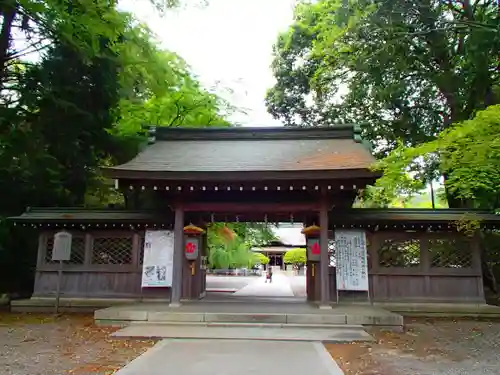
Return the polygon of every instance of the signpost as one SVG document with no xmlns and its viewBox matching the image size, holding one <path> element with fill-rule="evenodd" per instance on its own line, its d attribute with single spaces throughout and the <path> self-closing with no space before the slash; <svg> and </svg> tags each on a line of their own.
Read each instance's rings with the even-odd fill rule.
<svg viewBox="0 0 500 375">
<path fill-rule="evenodd" d="M 62 231 L 55 234 L 54 239 L 52 251 L 52 261 L 57 261 L 59 262 L 57 282 L 56 293 L 55 310 L 55 314 L 58 314 L 59 308 L 60 298 L 61 280 L 62 282 L 63 262 L 65 261 L 69 261 L 71 257 L 72 235 L 66 231 Z"/>
<path fill-rule="evenodd" d="M 361 230 L 335 230 L 336 254 L 336 270 L 337 292 L 337 304 L 339 297 L 338 290 L 360 291 L 364 291 L 368 292 L 368 297 L 371 301 L 369 290 L 368 267 L 367 257 L 366 236 L 365 231 Z"/>
<path fill-rule="evenodd" d="M 142 280 L 142 287 L 172 287 L 174 241 L 174 232 L 167 230 L 147 230 L 145 234 L 143 267 Z"/>
</svg>

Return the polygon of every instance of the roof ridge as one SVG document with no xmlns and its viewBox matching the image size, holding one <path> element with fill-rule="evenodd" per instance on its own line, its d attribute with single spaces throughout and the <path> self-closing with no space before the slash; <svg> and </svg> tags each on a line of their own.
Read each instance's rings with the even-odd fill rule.
<svg viewBox="0 0 500 375">
<path fill-rule="evenodd" d="M 179 140 L 214 140 L 218 141 L 229 140 L 273 140 L 282 139 L 286 140 L 325 139 L 351 139 L 357 142 L 361 142 L 361 129 L 360 125 L 342 124 L 332 126 L 304 127 L 194 127 L 170 127 L 150 125 L 146 125 L 142 127 L 144 133 L 148 134 L 149 144 L 154 143 L 158 140 L 162 141 Z"/>
</svg>

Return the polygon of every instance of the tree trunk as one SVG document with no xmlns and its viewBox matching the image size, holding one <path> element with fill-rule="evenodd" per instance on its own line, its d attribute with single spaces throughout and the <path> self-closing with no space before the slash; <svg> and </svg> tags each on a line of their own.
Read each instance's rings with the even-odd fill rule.
<svg viewBox="0 0 500 375">
<path fill-rule="evenodd" d="M 11 38 L 12 26 L 14 20 L 17 12 L 17 3 L 13 2 L 8 3 L 3 5 L 0 9 L 3 19 L 2 26 L 0 32 L 0 90 L 2 90 L 4 85 L 7 74 L 6 75 L 7 64 L 9 56 L 9 50 L 11 42 Z"/>
</svg>

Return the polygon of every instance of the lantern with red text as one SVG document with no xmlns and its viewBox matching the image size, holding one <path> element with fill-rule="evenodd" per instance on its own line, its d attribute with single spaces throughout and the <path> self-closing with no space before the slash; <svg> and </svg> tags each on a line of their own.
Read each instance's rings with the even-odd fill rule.
<svg viewBox="0 0 500 375">
<path fill-rule="evenodd" d="M 320 241 L 318 238 L 308 238 L 307 241 L 307 259 L 310 261 L 319 261 L 321 252 Z"/>
<path fill-rule="evenodd" d="M 185 239 L 185 255 L 187 260 L 195 260 L 198 258 L 199 252 L 200 238 L 198 237 L 187 236 Z"/>
</svg>

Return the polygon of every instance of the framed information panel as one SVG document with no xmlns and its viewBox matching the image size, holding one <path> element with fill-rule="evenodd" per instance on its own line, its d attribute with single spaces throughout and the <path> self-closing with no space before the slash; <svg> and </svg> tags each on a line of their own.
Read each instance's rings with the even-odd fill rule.
<svg viewBox="0 0 500 375">
<path fill-rule="evenodd" d="M 338 290 L 361 291 L 369 291 L 368 267 L 367 256 L 366 235 L 364 230 L 335 230 L 336 258 L 336 277 Z"/>
<path fill-rule="evenodd" d="M 173 231 L 163 230 L 147 230 L 145 234 L 142 279 L 142 287 L 171 287 L 172 285 L 173 259 L 174 245 L 174 235 Z"/>
</svg>

